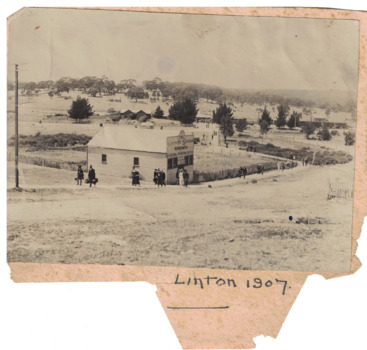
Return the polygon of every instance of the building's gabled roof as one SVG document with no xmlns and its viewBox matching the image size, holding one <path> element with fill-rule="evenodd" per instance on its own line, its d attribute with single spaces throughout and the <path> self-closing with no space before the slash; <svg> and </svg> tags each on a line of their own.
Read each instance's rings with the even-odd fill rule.
<svg viewBox="0 0 367 350">
<path fill-rule="evenodd" d="M 144 112 L 146 111 L 140 110 L 136 113 L 136 115 L 138 118 L 143 115 L 151 116 L 149 115 L 151 114 Z"/>
<path fill-rule="evenodd" d="M 143 129 L 131 127 L 104 127 L 88 142 L 88 147 L 97 147 L 114 149 L 160 153 L 167 153 L 167 137 L 172 136 L 179 136 L 179 130 L 175 129 Z"/>
<path fill-rule="evenodd" d="M 135 114 L 130 110 L 129 109 L 123 112 L 121 109 L 120 113 L 124 115 L 126 115 Z"/>
</svg>

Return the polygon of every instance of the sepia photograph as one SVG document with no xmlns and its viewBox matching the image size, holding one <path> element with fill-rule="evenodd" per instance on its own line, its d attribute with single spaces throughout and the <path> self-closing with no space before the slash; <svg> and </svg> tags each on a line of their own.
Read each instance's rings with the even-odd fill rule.
<svg viewBox="0 0 367 350">
<path fill-rule="evenodd" d="M 358 20 L 211 15 L 55 8 L 24 8 L 8 18 L 7 133 L 7 262 L 66 264 L 92 264 L 138 266 L 162 266 L 235 270 L 288 271 L 350 273 L 352 253 L 352 225 L 357 109 L 360 26 Z"/>
</svg>

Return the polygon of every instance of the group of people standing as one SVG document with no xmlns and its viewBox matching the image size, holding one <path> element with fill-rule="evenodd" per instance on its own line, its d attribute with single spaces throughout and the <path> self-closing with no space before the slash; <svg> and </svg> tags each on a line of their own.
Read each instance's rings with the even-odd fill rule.
<svg viewBox="0 0 367 350">
<path fill-rule="evenodd" d="M 188 186 L 189 178 L 189 174 L 186 169 L 182 168 L 181 168 L 177 170 L 176 175 L 176 180 L 178 185 L 187 187 Z"/>
<path fill-rule="evenodd" d="M 166 186 L 166 175 L 164 171 L 165 170 L 161 170 L 158 168 L 159 169 L 154 169 L 153 178 L 154 184 L 158 186 L 158 187 L 161 186 L 161 187 Z"/>
<path fill-rule="evenodd" d="M 238 171 L 238 175 L 240 179 L 243 175 L 244 178 L 244 180 L 247 174 L 247 168 L 244 166 L 240 166 L 239 170 Z"/>
<path fill-rule="evenodd" d="M 163 187 L 166 186 L 166 173 L 158 168 L 159 169 L 154 169 L 153 180 L 155 185 Z M 182 168 L 177 171 L 176 176 L 177 180 L 177 184 L 183 186 L 187 187 L 189 180 L 189 174 L 186 169 Z M 85 182 L 91 186 L 89 187 L 95 186 L 98 181 L 95 170 L 91 164 L 88 173 L 88 177 Z M 132 170 L 132 186 L 140 186 L 140 173 L 135 165 Z M 82 185 L 84 178 L 84 172 L 81 165 L 79 165 L 77 171 L 77 177 L 74 179 L 77 181 L 77 185 Z"/>
<path fill-rule="evenodd" d="M 88 173 L 88 178 L 86 181 L 88 184 L 89 182 L 90 188 L 94 183 L 94 187 L 98 181 L 98 180 L 96 177 L 95 169 L 94 169 L 92 165 L 91 164 Z M 76 181 L 77 179 L 77 185 L 82 185 L 82 181 L 84 180 L 84 172 L 82 168 L 82 165 L 79 165 L 78 168 L 77 172 L 77 176 Z"/>
<path fill-rule="evenodd" d="M 243 175 L 244 180 L 246 178 L 247 172 L 247 168 L 244 166 L 240 166 L 240 167 L 238 171 L 238 176 L 240 179 Z M 264 174 L 265 168 L 262 164 L 258 164 L 256 173 L 259 174 Z"/>
</svg>

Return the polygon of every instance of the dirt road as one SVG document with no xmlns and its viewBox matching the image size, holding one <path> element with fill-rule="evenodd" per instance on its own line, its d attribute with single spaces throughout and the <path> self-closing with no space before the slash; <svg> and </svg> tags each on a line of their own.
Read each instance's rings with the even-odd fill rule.
<svg viewBox="0 0 367 350">
<path fill-rule="evenodd" d="M 338 198 L 327 200 L 329 180 L 333 178 L 350 176 L 352 168 L 351 164 L 326 167 L 300 167 L 290 170 L 249 176 L 245 179 L 232 179 L 213 182 L 183 188 L 176 186 L 157 188 L 151 183 L 142 183 L 142 187 L 131 187 L 129 179 L 104 178 L 94 189 L 85 185 L 77 186 L 73 180 L 76 175 L 68 171 L 22 164 L 21 171 L 21 187 L 32 191 L 16 192 L 12 190 L 14 172 L 10 163 L 8 169 L 8 260 L 27 262 L 148 265 L 221 268 L 230 269 L 289 270 L 331 272 L 349 272 L 351 242 L 352 200 Z"/>
</svg>

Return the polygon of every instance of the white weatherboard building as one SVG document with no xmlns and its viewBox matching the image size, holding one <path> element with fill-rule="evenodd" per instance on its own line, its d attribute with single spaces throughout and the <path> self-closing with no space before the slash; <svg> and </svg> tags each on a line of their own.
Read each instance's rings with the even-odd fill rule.
<svg viewBox="0 0 367 350">
<path fill-rule="evenodd" d="M 90 140 L 87 149 L 87 163 L 95 168 L 97 176 L 102 180 L 103 175 L 116 176 L 124 178 L 130 177 L 134 165 L 138 170 L 142 181 L 153 181 L 153 177 L 154 169 L 160 169 L 166 171 L 166 184 L 176 184 L 176 173 L 179 168 L 184 167 L 189 173 L 189 181 L 191 182 L 193 178 L 194 140 L 194 135 L 186 135 L 184 131 L 165 129 L 149 129 L 114 127 L 105 127 Z"/>
</svg>

